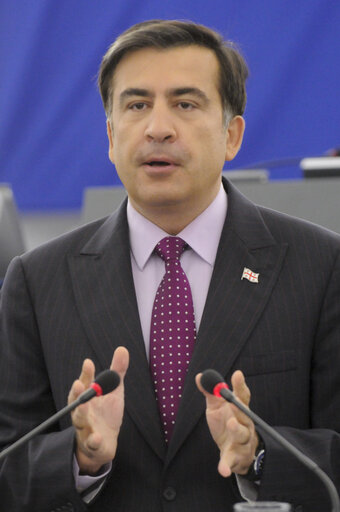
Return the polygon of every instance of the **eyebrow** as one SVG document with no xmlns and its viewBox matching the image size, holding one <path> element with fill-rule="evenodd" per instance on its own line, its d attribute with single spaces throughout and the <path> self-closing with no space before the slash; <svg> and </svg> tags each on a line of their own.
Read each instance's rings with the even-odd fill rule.
<svg viewBox="0 0 340 512">
<path fill-rule="evenodd" d="M 167 96 L 180 96 L 184 95 L 189 94 L 193 95 L 204 101 L 204 103 L 208 103 L 210 101 L 209 100 L 206 94 L 200 89 L 196 87 L 181 87 L 179 88 L 174 88 L 169 90 L 167 94 Z"/>
<path fill-rule="evenodd" d="M 146 97 L 150 98 L 154 96 L 149 90 L 141 88 L 136 88 L 132 87 L 126 89 L 122 91 L 119 97 L 119 103 L 121 107 L 122 107 L 127 98 L 132 97 Z"/>
<path fill-rule="evenodd" d="M 200 89 L 196 87 L 180 87 L 176 88 L 172 88 L 166 91 L 166 97 L 177 97 L 182 96 L 187 94 L 191 94 L 201 99 L 206 105 L 209 101 L 207 95 Z M 154 93 L 147 89 L 131 87 L 126 89 L 120 94 L 119 99 L 120 105 L 122 105 L 126 99 L 133 96 L 141 97 L 154 98 Z"/>
</svg>

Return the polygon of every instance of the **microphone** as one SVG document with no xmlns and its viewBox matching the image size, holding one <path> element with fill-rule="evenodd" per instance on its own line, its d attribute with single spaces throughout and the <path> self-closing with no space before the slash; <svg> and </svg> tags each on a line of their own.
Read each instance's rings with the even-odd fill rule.
<svg viewBox="0 0 340 512">
<path fill-rule="evenodd" d="M 203 372 L 201 379 L 201 384 L 205 391 L 218 397 L 222 397 L 227 401 L 232 403 L 247 416 L 252 420 L 254 424 L 260 426 L 266 433 L 294 456 L 304 465 L 315 473 L 324 484 L 327 489 L 332 506 L 331 512 L 339 512 L 340 508 L 339 497 L 336 489 L 332 481 L 328 476 L 317 464 L 304 454 L 269 425 L 241 402 L 240 402 L 229 388 L 224 379 L 217 371 L 210 369 Z"/>
<path fill-rule="evenodd" d="M 78 397 L 76 401 L 69 405 L 73 406 L 71 410 L 75 408 L 79 405 L 84 403 L 88 401 L 95 396 L 101 396 L 107 394 L 112 391 L 118 386 L 120 382 L 120 378 L 117 372 L 107 369 L 100 373 L 91 385 L 89 389 L 85 391 Z"/>
<path fill-rule="evenodd" d="M 73 410 L 78 406 L 88 401 L 94 397 L 104 395 L 114 390 L 120 384 L 120 378 L 117 372 L 110 370 L 105 370 L 99 374 L 95 380 L 90 386 L 90 388 L 83 392 L 76 400 L 59 411 L 12 444 L 5 449 L 0 454 L 0 461 L 8 455 L 27 442 L 57 421 L 62 417 Z"/>
</svg>

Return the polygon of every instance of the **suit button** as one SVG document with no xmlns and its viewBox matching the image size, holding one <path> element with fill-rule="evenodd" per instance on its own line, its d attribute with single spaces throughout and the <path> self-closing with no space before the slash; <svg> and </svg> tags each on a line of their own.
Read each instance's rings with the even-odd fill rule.
<svg viewBox="0 0 340 512">
<path fill-rule="evenodd" d="M 176 497 L 176 492 L 174 488 L 169 486 L 163 492 L 163 497 L 168 501 L 173 501 Z"/>
</svg>

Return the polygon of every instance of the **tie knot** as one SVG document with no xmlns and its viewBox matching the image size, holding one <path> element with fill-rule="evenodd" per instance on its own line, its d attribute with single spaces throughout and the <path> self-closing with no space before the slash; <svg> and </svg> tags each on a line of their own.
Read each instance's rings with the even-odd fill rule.
<svg viewBox="0 0 340 512">
<path fill-rule="evenodd" d="M 165 261 L 168 261 L 172 259 L 179 259 L 184 250 L 186 249 L 187 245 L 185 241 L 178 237 L 170 236 L 164 238 L 156 245 L 155 250 L 158 255 Z"/>
</svg>

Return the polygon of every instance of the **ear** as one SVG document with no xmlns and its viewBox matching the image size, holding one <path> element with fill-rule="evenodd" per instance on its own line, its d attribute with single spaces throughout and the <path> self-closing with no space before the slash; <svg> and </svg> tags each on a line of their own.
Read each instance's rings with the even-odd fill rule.
<svg viewBox="0 0 340 512">
<path fill-rule="evenodd" d="M 110 159 L 112 163 L 114 163 L 113 136 L 113 128 L 110 120 L 107 120 L 107 134 L 109 142 L 109 153 L 108 151 L 109 159 Z"/>
<path fill-rule="evenodd" d="M 227 130 L 226 151 L 225 156 L 225 160 L 228 161 L 232 160 L 237 154 L 240 148 L 242 143 L 245 126 L 245 122 L 242 116 L 237 115 L 230 121 Z"/>
</svg>

